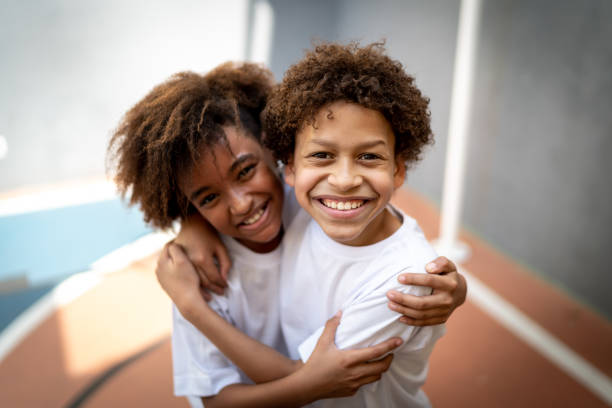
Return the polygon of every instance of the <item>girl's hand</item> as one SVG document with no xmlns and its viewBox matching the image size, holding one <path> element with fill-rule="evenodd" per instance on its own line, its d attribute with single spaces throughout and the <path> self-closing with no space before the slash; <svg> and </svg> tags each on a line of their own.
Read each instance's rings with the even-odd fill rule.
<svg viewBox="0 0 612 408">
<path fill-rule="evenodd" d="M 339 350 L 334 343 L 335 334 L 340 322 L 340 312 L 335 316 L 328 320 L 313 352 L 308 360 L 299 370 L 305 377 L 312 388 L 307 386 L 306 389 L 312 389 L 317 399 L 353 396 L 361 386 L 378 381 L 383 373 L 389 368 L 394 355 L 388 353 L 402 344 L 401 338 L 393 338 L 374 346 L 355 350 Z"/>
<path fill-rule="evenodd" d="M 184 219 L 181 223 L 181 229 L 174 242 L 180 245 L 193 265 L 200 279 L 202 288 L 206 289 L 218 294 L 223 294 L 224 288 L 227 287 L 227 277 L 231 264 L 230 258 L 224 245 L 221 241 L 216 230 L 200 215 L 196 214 Z M 210 300 L 210 294 L 206 291 L 202 291 L 206 301 Z"/>
<path fill-rule="evenodd" d="M 188 315 L 204 304 L 204 290 L 200 284 L 200 279 L 194 266 L 187 257 L 180 246 L 170 240 L 164 247 L 158 259 L 156 270 L 156 276 L 161 286 L 168 295 L 184 317 L 189 319 Z"/>
<path fill-rule="evenodd" d="M 446 322 L 454 310 L 464 302 L 467 294 L 467 285 L 464 277 L 458 273 L 455 264 L 446 258 L 441 256 L 426 265 L 427 274 L 409 273 L 402 274 L 397 278 L 401 284 L 432 287 L 432 295 L 422 296 L 407 295 L 397 291 L 391 291 L 386 295 L 390 299 L 389 308 L 404 315 L 400 320 L 404 323 L 415 326 L 423 326 L 440 324 Z"/>
</svg>

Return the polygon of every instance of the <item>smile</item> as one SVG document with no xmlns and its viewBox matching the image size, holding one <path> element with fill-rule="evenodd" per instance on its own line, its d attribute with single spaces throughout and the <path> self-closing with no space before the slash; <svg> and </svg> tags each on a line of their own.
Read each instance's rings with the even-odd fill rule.
<svg viewBox="0 0 612 408">
<path fill-rule="evenodd" d="M 265 211 L 265 207 L 263 207 L 259 210 L 249 218 L 243 221 L 243 224 L 246 225 L 250 225 L 258 221 L 264 213 Z"/>
<path fill-rule="evenodd" d="M 239 227 L 247 228 L 251 227 L 258 228 L 257 226 L 259 221 L 263 222 L 262 219 L 265 215 L 270 203 L 271 202 L 267 201 L 263 205 L 247 218 L 242 221 L 239 225 Z"/>
<path fill-rule="evenodd" d="M 355 209 L 361 207 L 365 202 L 365 200 L 348 200 L 344 201 L 328 199 L 321 199 L 320 202 L 326 207 L 337 210 L 345 211 Z"/>
</svg>

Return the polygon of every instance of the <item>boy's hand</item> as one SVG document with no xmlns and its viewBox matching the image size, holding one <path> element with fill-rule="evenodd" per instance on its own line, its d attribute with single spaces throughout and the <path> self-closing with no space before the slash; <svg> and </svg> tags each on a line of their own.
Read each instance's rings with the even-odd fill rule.
<svg viewBox="0 0 612 408">
<path fill-rule="evenodd" d="M 164 247 L 158 259 L 156 270 L 157 279 L 164 290 L 186 318 L 190 311 L 200 303 L 205 303 L 202 299 L 206 296 L 210 297 L 200 285 L 200 279 L 194 267 L 184 253 L 181 247 L 170 240 Z"/>
<path fill-rule="evenodd" d="M 361 386 L 377 381 L 381 378 L 382 373 L 388 369 L 393 358 L 392 353 L 380 358 L 402 344 L 401 338 L 392 338 L 374 346 L 355 350 L 339 350 L 334 343 L 335 334 L 340 322 L 340 312 L 337 315 L 328 320 L 313 352 L 304 366 L 300 368 L 300 373 L 304 375 L 316 395 L 316 399 L 353 396 Z"/>
<path fill-rule="evenodd" d="M 184 219 L 181 223 L 181 230 L 174 241 L 181 246 L 189 259 L 195 268 L 200 279 L 202 287 L 218 294 L 223 294 L 224 288 L 227 287 L 227 278 L 228 272 L 231 266 L 231 262 L 226 249 L 224 245 L 221 241 L 216 230 L 201 216 L 197 214 Z M 210 295 L 205 291 L 205 299 L 210 301 Z"/>
<path fill-rule="evenodd" d="M 432 287 L 432 295 L 422 296 L 407 295 L 397 291 L 390 291 L 387 295 L 390 300 L 388 308 L 404 315 L 400 320 L 404 323 L 415 326 L 423 326 L 440 324 L 446 322 L 454 310 L 464 302 L 467 294 L 467 285 L 464 277 L 458 273 L 455 264 L 442 255 L 426 265 L 427 274 L 404 273 L 397 277 L 401 284 Z"/>
</svg>

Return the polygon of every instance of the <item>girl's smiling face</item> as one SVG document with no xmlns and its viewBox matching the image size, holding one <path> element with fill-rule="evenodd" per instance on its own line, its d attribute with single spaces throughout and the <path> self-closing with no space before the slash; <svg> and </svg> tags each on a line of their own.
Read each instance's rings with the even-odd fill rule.
<svg viewBox="0 0 612 408">
<path fill-rule="evenodd" d="M 180 181 L 180 188 L 195 208 L 218 232 L 232 237 L 255 252 L 268 252 L 276 248 L 280 242 L 282 235 L 283 188 L 280 180 L 276 174 L 274 163 L 270 155 L 253 137 L 249 137 L 244 131 L 234 126 L 223 127 L 229 148 L 220 143 L 209 152 L 204 153 L 196 164 L 183 175 Z"/>
</svg>

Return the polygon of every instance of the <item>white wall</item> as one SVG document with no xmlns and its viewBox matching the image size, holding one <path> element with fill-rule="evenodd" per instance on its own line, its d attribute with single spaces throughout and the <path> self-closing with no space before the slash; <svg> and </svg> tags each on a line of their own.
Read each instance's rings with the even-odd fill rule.
<svg viewBox="0 0 612 408">
<path fill-rule="evenodd" d="M 0 191 L 33 184 L 48 183 L 71 179 L 105 175 L 104 157 L 109 136 L 123 113 L 155 85 L 174 73 L 182 70 L 205 71 L 228 59 L 244 59 L 247 0 L 181 0 L 175 1 L 153 0 L 42 0 L 16 1 L 1 0 L 0 8 L 0 134 L 7 139 L 8 152 L 0 162 Z"/>
</svg>

